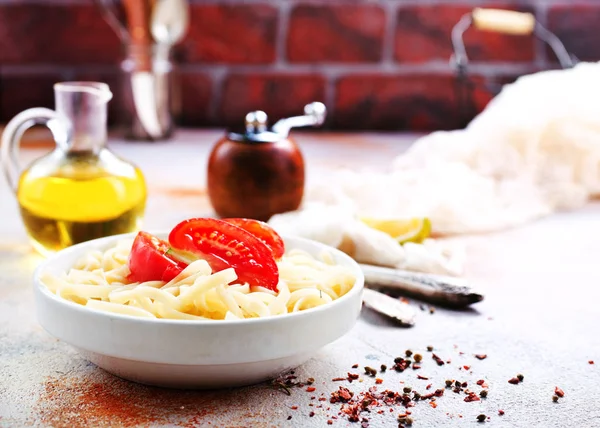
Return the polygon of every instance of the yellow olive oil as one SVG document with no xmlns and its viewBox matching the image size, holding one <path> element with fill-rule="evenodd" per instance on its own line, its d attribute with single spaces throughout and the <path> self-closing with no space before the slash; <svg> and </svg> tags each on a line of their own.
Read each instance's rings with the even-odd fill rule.
<svg viewBox="0 0 600 428">
<path fill-rule="evenodd" d="M 23 222 L 35 248 L 41 253 L 46 255 L 78 243 L 101 237 L 135 231 L 140 228 L 145 209 L 146 195 L 145 179 L 139 169 L 107 152 L 104 156 L 92 155 L 68 156 L 67 161 L 49 173 L 43 165 L 34 166 L 21 175 L 17 195 Z"/>
</svg>

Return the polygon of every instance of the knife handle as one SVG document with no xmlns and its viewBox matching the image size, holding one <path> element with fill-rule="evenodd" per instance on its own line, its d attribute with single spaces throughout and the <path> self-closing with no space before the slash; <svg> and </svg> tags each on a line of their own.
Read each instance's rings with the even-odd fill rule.
<svg viewBox="0 0 600 428">
<path fill-rule="evenodd" d="M 151 49 L 153 42 L 149 27 L 150 11 L 149 3 L 145 0 L 125 0 L 123 1 L 127 18 L 127 22 L 130 35 L 130 42 L 132 50 L 132 57 L 135 63 L 135 70 L 152 72 L 152 62 Z"/>
</svg>

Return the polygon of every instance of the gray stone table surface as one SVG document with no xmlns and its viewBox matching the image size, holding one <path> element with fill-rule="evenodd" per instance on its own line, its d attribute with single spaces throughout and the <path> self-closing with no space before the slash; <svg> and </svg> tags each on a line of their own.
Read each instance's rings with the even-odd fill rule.
<svg viewBox="0 0 600 428">
<path fill-rule="evenodd" d="M 399 390 L 408 385 L 424 394 L 444 387 L 446 378 L 459 380 L 478 393 L 482 388 L 475 383 L 481 378 L 488 386 L 488 398 L 466 403 L 464 393 L 457 394 L 448 389 L 431 405 L 429 400 L 418 402 L 411 410 L 415 427 L 600 427 L 600 203 L 592 203 L 580 211 L 557 214 L 523 227 L 495 234 L 463 237 L 468 253 L 466 277 L 483 290 L 487 298 L 466 312 L 437 308 L 434 312 L 419 310 L 419 302 L 411 301 L 419 313 L 414 328 L 399 328 L 365 310 L 352 332 L 320 351 L 310 361 L 295 371 L 300 381 L 313 376 L 315 391 L 292 387 L 291 396 L 266 384 L 225 391 L 176 391 L 142 386 L 115 378 L 83 360 L 73 349 L 49 336 L 36 322 L 31 280 L 32 272 L 42 259 L 31 250 L 18 215 L 17 205 L 4 179 L 0 184 L 0 427 L 42 426 L 47 427 L 215 426 L 222 427 L 305 427 L 336 426 L 361 426 L 338 414 L 340 405 L 318 400 L 344 385 L 356 394 L 375 385 L 376 379 L 363 375 L 362 366 L 392 366 L 394 358 L 409 349 L 424 356 L 421 370 L 390 371 L 376 375 L 384 381 L 377 388 Z M 172 142 L 148 144 L 111 141 L 111 147 L 118 153 L 140 165 L 147 177 L 150 192 L 146 221 L 147 229 L 167 229 L 186 217 L 211 214 L 204 187 L 207 156 L 221 131 L 180 131 Z M 296 134 L 307 160 L 309 181 L 321 178 L 331 169 L 345 166 L 386 168 L 391 158 L 406 149 L 415 136 L 392 134 Z M 397 427 L 396 417 L 406 410 L 400 406 L 378 408 L 361 416 L 368 418 L 371 427 Z M 22 152 L 25 163 L 47 150 L 43 144 L 33 144 Z M 360 379 L 351 383 L 331 380 L 349 373 L 360 373 Z M 447 363 L 440 367 L 434 362 L 428 346 Z M 555 404 L 552 399 L 556 385 L 566 394 Z M 515 386 L 507 381 L 521 372 L 524 376 L 523 382 Z M 482 413 L 490 417 L 485 423 L 476 422 L 476 416 Z M 474 354 L 488 354 L 485 360 L 475 359 Z"/>
</svg>

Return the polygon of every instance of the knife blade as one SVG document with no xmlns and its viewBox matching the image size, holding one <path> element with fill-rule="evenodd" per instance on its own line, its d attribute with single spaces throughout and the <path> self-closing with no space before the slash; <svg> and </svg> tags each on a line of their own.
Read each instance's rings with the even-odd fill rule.
<svg viewBox="0 0 600 428">
<path fill-rule="evenodd" d="M 413 326 L 415 323 L 415 312 L 411 306 L 403 302 L 399 299 L 391 297 L 383 293 L 367 288 L 363 288 L 363 303 L 372 310 L 395 320 L 401 325 L 408 326 Z"/>
<path fill-rule="evenodd" d="M 422 300 L 449 306 L 461 308 L 481 301 L 485 298 L 480 292 L 471 286 L 464 279 L 447 276 L 422 273 L 365 264 L 360 264 L 365 276 L 365 284 L 369 286 L 385 288 L 397 290 L 402 293 Z"/>
</svg>

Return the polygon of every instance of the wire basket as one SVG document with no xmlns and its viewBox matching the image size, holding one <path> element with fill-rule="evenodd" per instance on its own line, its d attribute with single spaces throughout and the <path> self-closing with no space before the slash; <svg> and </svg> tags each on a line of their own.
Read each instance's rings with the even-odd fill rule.
<svg viewBox="0 0 600 428">
<path fill-rule="evenodd" d="M 493 96 L 497 95 L 502 88 L 503 84 L 497 81 L 477 82 L 469 76 L 468 69 L 469 61 L 463 39 L 464 32 L 472 26 L 480 31 L 490 31 L 510 35 L 534 35 L 550 47 L 558 59 L 560 66 L 564 69 L 572 68 L 579 60 L 573 55 L 568 53 L 560 39 L 536 20 L 533 14 L 529 13 L 506 10 L 475 8 L 472 12 L 465 14 L 452 29 L 451 37 L 453 48 L 453 54 L 450 59 L 450 64 L 457 74 L 456 90 L 461 124 L 465 125 L 478 113 L 475 101 L 475 92 L 482 90 Z"/>
</svg>

